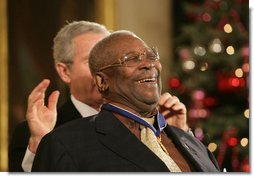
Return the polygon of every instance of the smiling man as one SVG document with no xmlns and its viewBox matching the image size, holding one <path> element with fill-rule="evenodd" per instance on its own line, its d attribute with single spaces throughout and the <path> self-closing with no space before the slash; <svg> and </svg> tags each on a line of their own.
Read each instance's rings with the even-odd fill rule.
<svg viewBox="0 0 254 177">
<path fill-rule="evenodd" d="M 103 105 L 99 114 L 85 119 L 76 120 L 56 129 L 45 136 L 42 140 L 38 148 L 33 165 L 32 171 L 39 171 L 44 172 L 48 171 L 95 172 L 135 172 L 139 171 L 148 172 L 189 172 L 193 171 L 214 172 L 218 172 L 219 170 L 216 160 L 206 147 L 194 137 L 180 129 L 171 126 L 167 124 L 163 116 L 158 110 L 159 100 L 161 93 L 161 65 L 159 61 L 159 54 L 156 48 L 147 46 L 147 44 L 133 33 L 128 31 L 117 31 L 108 36 L 95 45 L 90 54 L 89 59 L 89 66 L 94 79 L 100 92 L 105 100 Z M 182 107 L 182 105 L 176 104 L 172 106 L 171 113 L 177 115 L 181 115 L 186 114 L 186 111 L 178 111 L 178 106 Z"/>
</svg>

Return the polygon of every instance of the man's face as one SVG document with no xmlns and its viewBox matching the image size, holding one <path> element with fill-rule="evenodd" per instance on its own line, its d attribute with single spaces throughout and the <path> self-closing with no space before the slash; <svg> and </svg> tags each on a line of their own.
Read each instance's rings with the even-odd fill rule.
<svg viewBox="0 0 254 177">
<path fill-rule="evenodd" d="M 115 102 L 120 103 L 135 110 L 135 111 L 139 113 L 148 112 L 155 108 L 159 100 L 161 88 L 160 74 L 161 72 L 161 65 L 159 61 L 154 61 L 147 59 L 147 56 L 143 56 L 142 60 L 131 66 L 126 66 L 114 67 L 105 69 L 112 73 L 109 83 L 109 94 L 108 99 L 112 100 Z M 118 56 L 114 59 L 114 63 L 121 57 L 125 54 L 130 53 L 140 53 L 146 51 L 148 47 L 144 42 L 136 38 L 129 36 L 122 39 L 118 41 L 116 49 L 119 51 Z"/>
<path fill-rule="evenodd" d="M 73 39 L 73 43 L 76 50 L 74 56 L 72 65 L 70 65 L 70 80 L 71 78 L 70 85 L 70 91 L 73 96 L 80 101 L 81 101 L 91 106 L 97 106 L 101 104 L 102 104 L 102 98 L 100 93 L 99 93 L 91 75 L 88 62 L 88 57 L 91 50 L 94 45 L 100 40 L 106 36 L 105 34 L 84 34 L 77 36 Z"/>
</svg>

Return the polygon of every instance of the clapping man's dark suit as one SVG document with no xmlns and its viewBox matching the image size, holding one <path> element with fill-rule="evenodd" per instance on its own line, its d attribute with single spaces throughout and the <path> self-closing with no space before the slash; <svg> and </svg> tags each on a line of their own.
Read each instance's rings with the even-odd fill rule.
<svg viewBox="0 0 254 177">
<path fill-rule="evenodd" d="M 23 170 L 21 166 L 27 147 L 30 135 L 30 132 L 28 126 L 27 121 L 25 121 L 17 125 L 12 136 L 13 137 L 11 140 L 9 147 L 9 171 L 12 172 L 23 172 Z M 61 106 L 57 113 L 57 120 L 56 127 L 57 127 L 69 121 L 82 117 L 81 115 L 75 107 L 72 102 L 70 98 L 66 103 Z"/>
</svg>

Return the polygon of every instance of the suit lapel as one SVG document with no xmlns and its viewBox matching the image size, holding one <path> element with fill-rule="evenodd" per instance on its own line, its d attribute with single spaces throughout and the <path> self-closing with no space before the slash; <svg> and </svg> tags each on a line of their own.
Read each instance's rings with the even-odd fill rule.
<svg viewBox="0 0 254 177">
<path fill-rule="evenodd" d="M 214 165 L 209 158 L 208 153 L 207 156 L 205 155 L 207 151 L 204 146 L 200 146 L 202 145 L 196 141 L 195 140 L 192 136 L 186 133 L 179 129 L 174 128 L 169 126 L 167 126 L 164 130 L 168 136 L 172 139 L 178 149 L 179 150 L 186 156 L 188 160 L 195 169 L 193 170 L 198 171 L 205 171 L 203 172 L 212 171 L 217 171 L 216 167 Z"/>
<path fill-rule="evenodd" d="M 129 161 L 139 167 L 143 171 L 168 171 L 168 170 L 165 164 L 139 140 L 111 113 L 107 111 L 102 111 L 96 119 L 96 130 L 98 133 L 100 142 L 109 148 L 118 155 Z"/>
<path fill-rule="evenodd" d="M 57 120 L 56 127 L 57 127 L 65 123 L 82 117 L 82 116 L 75 107 L 71 100 L 72 99 L 68 99 L 67 102 L 64 103 L 57 112 Z"/>
</svg>

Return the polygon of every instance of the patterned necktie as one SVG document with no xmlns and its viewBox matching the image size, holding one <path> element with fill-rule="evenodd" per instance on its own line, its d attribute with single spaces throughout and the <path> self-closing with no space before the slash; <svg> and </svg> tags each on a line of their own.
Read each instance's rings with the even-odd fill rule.
<svg viewBox="0 0 254 177">
<path fill-rule="evenodd" d="M 169 155 L 166 149 L 161 142 L 160 137 L 160 135 L 158 139 L 155 135 L 153 131 L 149 128 L 141 124 L 140 126 L 141 128 L 141 141 L 152 151 L 163 161 L 171 172 L 181 172 L 181 170 L 171 157 Z M 153 125 L 154 121 L 154 118 L 141 118 L 146 121 L 150 124 Z"/>
</svg>

